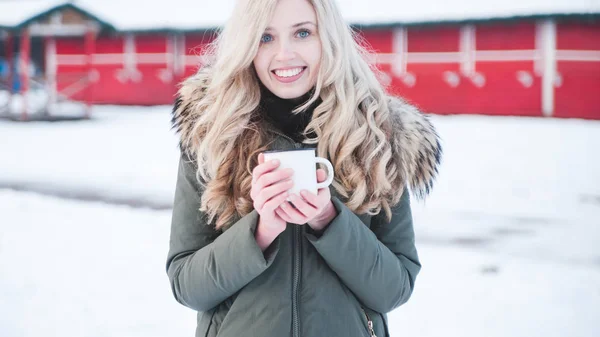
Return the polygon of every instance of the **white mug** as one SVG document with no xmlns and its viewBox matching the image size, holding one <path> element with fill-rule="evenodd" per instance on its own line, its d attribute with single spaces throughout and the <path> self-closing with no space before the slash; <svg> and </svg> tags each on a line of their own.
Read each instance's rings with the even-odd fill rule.
<svg viewBox="0 0 600 337">
<path fill-rule="evenodd" d="M 267 162 L 276 159 L 280 161 L 280 165 L 275 171 L 288 168 L 293 169 L 294 173 L 291 178 L 293 181 L 293 187 L 287 192 L 300 196 L 300 190 L 306 190 L 316 195 L 319 189 L 330 186 L 334 178 L 334 172 L 333 167 L 329 160 L 316 156 L 315 149 L 309 148 L 284 151 L 270 151 L 264 152 L 264 160 Z M 328 175 L 326 181 L 317 184 L 316 163 L 322 163 L 327 167 Z"/>
</svg>

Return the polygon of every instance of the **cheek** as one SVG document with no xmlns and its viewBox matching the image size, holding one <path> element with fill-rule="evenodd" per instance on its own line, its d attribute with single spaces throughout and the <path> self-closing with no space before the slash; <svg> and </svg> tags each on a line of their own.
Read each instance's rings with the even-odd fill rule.
<svg viewBox="0 0 600 337">
<path fill-rule="evenodd" d="M 257 73 L 261 76 L 263 76 L 268 73 L 268 59 L 267 59 L 265 54 L 260 52 L 255 56 L 255 57 L 253 61 L 254 66 Z"/>
<path fill-rule="evenodd" d="M 312 77 L 316 77 L 317 74 L 320 68 L 321 58 L 322 55 L 321 46 L 320 42 L 316 42 L 310 49 L 310 53 L 311 54 L 307 55 L 307 60 L 309 60 L 309 64 L 312 70 L 311 78 Z"/>
</svg>

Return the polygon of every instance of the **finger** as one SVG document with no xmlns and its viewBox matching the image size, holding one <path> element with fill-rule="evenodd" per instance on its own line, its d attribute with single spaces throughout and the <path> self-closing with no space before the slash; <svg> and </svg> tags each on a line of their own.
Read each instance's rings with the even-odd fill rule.
<svg viewBox="0 0 600 337">
<path fill-rule="evenodd" d="M 281 205 L 280 204 L 280 208 L 290 219 L 294 220 L 291 222 L 298 223 L 305 223 L 307 218 L 305 214 L 302 213 L 287 202 L 286 202 Z"/>
<path fill-rule="evenodd" d="M 256 185 L 261 189 L 269 186 L 289 178 L 293 175 L 293 169 L 289 168 L 285 168 L 287 169 L 280 170 L 273 172 L 268 172 L 261 175 L 256 181 Z"/>
<path fill-rule="evenodd" d="M 288 197 L 289 193 L 285 191 L 266 202 L 262 208 L 262 211 L 271 211 L 271 212 L 277 209 L 282 203 L 286 202 L 286 198 Z"/>
<path fill-rule="evenodd" d="M 315 208 L 318 208 L 318 205 L 321 203 L 319 197 L 316 195 L 306 190 L 302 190 L 300 193 L 302 197 L 308 204 Z"/>
<path fill-rule="evenodd" d="M 317 172 L 317 181 L 320 183 L 326 181 L 328 176 L 326 171 L 322 169 L 318 169 Z"/>
<path fill-rule="evenodd" d="M 303 215 L 308 218 L 312 218 L 317 212 L 317 208 L 310 205 L 301 198 L 298 196 L 294 194 L 293 193 L 290 197 L 291 201 L 298 211 Z"/>
<path fill-rule="evenodd" d="M 279 165 L 279 161 L 277 160 L 272 160 L 274 161 L 263 162 L 263 163 L 256 166 L 252 172 L 253 182 L 254 183 L 263 175 L 268 172 L 275 170 Z"/>
<path fill-rule="evenodd" d="M 263 197 L 267 200 L 268 200 L 277 195 L 285 191 L 289 190 L 294 186 L 293 181 L 292 179 L 286 179 L 269 186 L 262 189 L 259 194 L 263 195 Z"/>
<path fill-rule="evenodd" d="M 325 187 L 327 188 L 322 188 L 318 190 L 317 196 L 319 200 L 323 199 L 330 200 L 331 198 L 331 193 L 329 189 L 329 188 Z"/>
<path fill-rule="evenodd" d="M 259 153 L 258 158 L 258 166 L 262 164 L 264 164 L 264 155 L 263 153 Z M 259 177 L 255 175 L 256 167 L 254 168 L 252 175 L 252 184 L 254 185 L 255 182 L 257 178 Z"/>
<path fill-rule="evenodd" d="M 288 179 L 275 184 L 268 187 L 264 188 L 258 192 L 257 201 L 259 205 L 263 205 L 269 200 L 275 197 L 283 192 L 287 192 L 291 188 L 293 187 L 293 181 L 290 179 Z"/>
<path fill-rule="evenodd" d="M 282 207 L 278 207 L 275 211 L 278 216 L 285 221 L 289 223 L 293 223 L 293 220 L 289 218 L 289 216 L 280 208 Z"/>
</svg>

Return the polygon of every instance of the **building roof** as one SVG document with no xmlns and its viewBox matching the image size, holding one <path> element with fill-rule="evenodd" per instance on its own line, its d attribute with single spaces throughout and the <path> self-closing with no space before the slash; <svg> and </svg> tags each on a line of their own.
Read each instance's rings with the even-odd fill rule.
<svg viewBox="0 0 600 337">
<path fill-rule="evenodd" d="M 49 0 L 0 0 L 0 28 L 20 28 L 43 16 L 66 7 L 70 7 L 98 21 L 104 25 L 120 31 L 187 31 L 212 29 L 226 23 L 236 0 L 170 0 L 166 1 L 130 0 L 75 0 L 71 1 Z M 600 17 L 600 0 L 407 0 L 337 0 L 344 16 L 349 23 L 360 26 L 381 26 L 498 20 L 508 20 L 526 17 L 546 17 L 585 16 Z"/>
<path fill-rule="evenodd" d="M 40 13 L 59 5 L 65 1 L 40 0 L 18 1 L 12 1 L 0 0 L 0 27 L 12 27 L 16 26 Z"/>
</svg>

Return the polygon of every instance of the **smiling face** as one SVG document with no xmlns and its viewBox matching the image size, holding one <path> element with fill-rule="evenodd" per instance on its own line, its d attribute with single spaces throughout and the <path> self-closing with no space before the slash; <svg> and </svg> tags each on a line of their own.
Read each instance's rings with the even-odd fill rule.
<svg viewBox="0 0 600 337">
<path fill-rule="evenodd" d="M 315 86 L 321 58 L 321 43 L 318 33 L 316 14 L 311 4 L 306 0 L 279 0 L 272 18 L 261 39 L 259 48 L 253 62 L 256 71 L 261 82 L 274 94 L 281 98 L 290 99 L 302 96 Z"/>
</svg>

